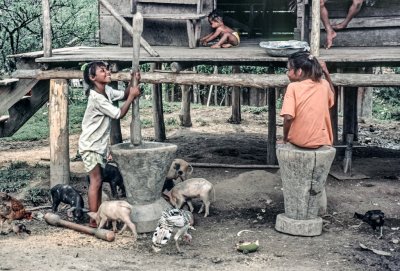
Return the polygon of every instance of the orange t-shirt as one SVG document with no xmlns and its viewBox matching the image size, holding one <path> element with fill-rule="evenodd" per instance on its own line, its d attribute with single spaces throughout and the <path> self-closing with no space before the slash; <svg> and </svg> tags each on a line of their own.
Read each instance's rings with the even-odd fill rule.
<svg viewBox="0 0 400 271">
<path fill-rule="evenodd" d="M 293 121 L 288 136 L 288 141 L 300 147 L 311 148 L 317 148 L 323 145 L 333 145 L 333 136 L 329 110 L 334 104 L 334 95 L 330 88 L 329 84 L 324 78 L 319 82 L 315 82 L 310 79 L 301 81 L 290 83 L 287 88 L 283 103 L 282 109 L 280 115 L 282 116 L 287 114 L 293 117 Z"/>
</svg>

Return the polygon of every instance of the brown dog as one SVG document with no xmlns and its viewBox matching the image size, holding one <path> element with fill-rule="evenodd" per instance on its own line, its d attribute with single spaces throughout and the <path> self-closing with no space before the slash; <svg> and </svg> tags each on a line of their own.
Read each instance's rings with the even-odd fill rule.
<svg viewBox="0 0 400 271">
<path fill-rule="evenodd" d="M 180 181 L 185 181 L 189 175 L 191 175 L 193 171 L 193 168 L 189 163 L 182 159 L 174 159 L 167 174 L 162 190 L 162 192 L 169 191 L 174 187 L 176 182 L 177 182 L 178 178 L 182 180 Z M 164 196 L 164 197 L 167 201 L 169 199 Z"/>
<path fill-rule="evenodd" d="M 188 177 L 188 176 L 192 174 L 193 170 L 193 168 L 189 163 L 182 159 L 174 159 L 167 174 L 166 179 L 175 180 L 179 179 L 180 177 L 181 181 L 185 181 Z"/>
</svg>

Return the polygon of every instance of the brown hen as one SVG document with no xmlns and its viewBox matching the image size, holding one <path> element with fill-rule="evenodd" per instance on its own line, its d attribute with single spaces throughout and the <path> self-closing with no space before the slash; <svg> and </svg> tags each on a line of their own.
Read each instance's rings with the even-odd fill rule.
<svg viewBox="0 0 400 271">
<path fill-rule="evenodd" d="M 0 192 L 0 231 L 1 233 L 4 221 L 12 222 L 13 220 L 17 220 L 26 219 L 31 220 L 32 218 L 32 213 L 28 211 L 26 211 L 24 205 L 18 200 L 10 196 L 6 193 L 2 192 Z"/>
</svg>

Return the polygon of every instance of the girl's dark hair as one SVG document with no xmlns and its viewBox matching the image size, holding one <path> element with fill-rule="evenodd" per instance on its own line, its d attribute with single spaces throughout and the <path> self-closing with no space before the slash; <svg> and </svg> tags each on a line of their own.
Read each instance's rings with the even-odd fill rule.
<svg viewBox="0 0 400 271">
<path fill-rule="evenodd" d="M 289 68 L 295 69 L 293 70 L 296 71 L 299 69 L 302 69 L 302 78 L 305 79 L 310 79 L 314 81 L 320 81 L 323 74 L 323 72 L 321 66 L 316 58 L 309 52 L 305 51 L 300 51 L 302 52 L 297 52 L 290 55 L 288 60 L 289 64 Z"/>
<path fill-rule="evenodd" d="M 94 85 L 92 80 L 90 80 L 91 75 L 92 76 L 94 77 L 96 74 L 96 68 L 99 67 L 107 67 L 107 65 L 105 62 L 101 61 L 95 61 L 87 64 L 86 65 L 83 72 L 83 78 L 86 86 L 84 90 L 85 90 L 85 95 L 88 96 L 89 94 L 90 89 L 94 88 Z"/>
</svg>

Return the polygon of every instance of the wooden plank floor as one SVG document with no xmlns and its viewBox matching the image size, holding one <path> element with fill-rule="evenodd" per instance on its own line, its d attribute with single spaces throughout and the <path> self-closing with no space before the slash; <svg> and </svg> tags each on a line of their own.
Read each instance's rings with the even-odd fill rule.
<svg viewBox="0 0 400 271">
<path fill-rule="evenodd" d="M 191 49 L 184 47 L 152 46 L 159 53 L 160 57 L 151 57 L 142 47 L 140 59 L 141 63 L 152 62 L 161 62 L 165 63 L 177 61 L 178 62 L 193 62 L 198 64 L 263 65 L 274 64 L 283 65 L 287 62 L 287 58 L 283 57 L 271 57 L 267 55 L 264 49 L 255 44 L 245 44 L 235 48 L 223 49 L 211 49 L 207 47 L 202 47 Z M 89 61 L 100 60 L 124 63 L 128 65 L 132 60 L 132 48 L 127 47 L 109 46 L 103 47 L 77 47 L 54 49 L 52 57 L 43 57 L 42 52 L 34 52 L 15 55 L 13 57 L 26 58 L 34 58 L 36 62 L 54 64 L 87 62 Z M 321 49 L 319 58 L 324 60 L 328 63 L 346 67 L 354 65 L 377 66 L 400 66 L 400 46 L 395 47 L 350 47 L 332 48 L 328 50 Z"/>
</svg>

